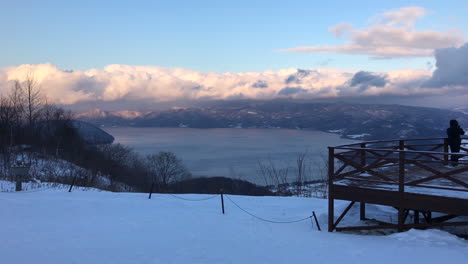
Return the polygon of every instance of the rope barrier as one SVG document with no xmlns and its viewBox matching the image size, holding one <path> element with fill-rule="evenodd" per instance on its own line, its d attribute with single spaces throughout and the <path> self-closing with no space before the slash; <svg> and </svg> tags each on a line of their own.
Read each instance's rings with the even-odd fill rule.
<svg viewBox="0 0 468 264">
<path fill-rule="evenodd" d="M 193 202 L 200 201 L 204 201 L 215 198 L 219 196 L 219 194 L 211 196 L 206 198 L 198 199 L 192 199 L 184 198 L 173 194 L 167 193 L 171 196 L 175 198 L 187 201 L 195 201 Z"/>
<path fill-rule="evenodd" d="M 266 219 L 255 215 L 252 213 L 244 209 L 235 202 L 227 195 L 225 195 L 234 205 L 244 212 L 248 214 L 253 217 L 263 221 L 271 223 L 284 224 L 295 223 L 304 221 L 312 218 L 312 216 L 308 216 L 308 217 L 296 220 L 288 221 L 279 221 Z"/>
</svg>

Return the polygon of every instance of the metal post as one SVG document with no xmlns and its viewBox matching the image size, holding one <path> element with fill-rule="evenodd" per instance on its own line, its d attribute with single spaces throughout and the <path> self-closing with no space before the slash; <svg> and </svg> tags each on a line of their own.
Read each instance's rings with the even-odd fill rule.
<svg viewBox="0 0 468 264">
<path fill-rule="evenodd" d="M 329 154 L 328 175 L 328 225 L 328 230 L 329 232 L 333 232 L 334 228 L 334 209 L 333 188 L 334 167 L 334 149 L 333 147 L 329 147 Z"/>
</svg>

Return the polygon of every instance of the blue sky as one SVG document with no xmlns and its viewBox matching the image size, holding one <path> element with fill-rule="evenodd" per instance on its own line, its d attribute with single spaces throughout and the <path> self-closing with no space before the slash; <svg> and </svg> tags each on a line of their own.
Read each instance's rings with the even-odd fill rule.
<svg viewBox="0 0 468 264">
<path fill-rule="evenodd" d="M 381 13 L 406 6 L 419 6 L 427 9 L 427 14 L 416 22 L 416 29 L 440 31 L 458 29 L 465 37 L 468 30 L 468 3 L 463 1 L 281 1 L 89 1 L 29 1 L 15 0 L 2 3 L 0 19 L 0 49 L 2 53 L 0 67 L 28 64 L 51 63 L 63 69 L 81 69 L 102 68 L 109 64 L 152 65 L 167 67 L 180 67 L 199 71 L 234 72 L 276 70 L 283 68 L 308 68 L 327 67 L 356 70 L 379 71 L 406 68 L 427 68 L 426 63 L 434 60 L 430 57 L 383 60 L 371 60 L 365 55 L 278 52 L 278 50 L 301 46 L 334 45 L 344 44 L 345 40 L 336 38 L 327 28 L 342 22 L 350 22 L 357 28 L 367 28 L 372 22 L 372 18 Z"/>
</svg>

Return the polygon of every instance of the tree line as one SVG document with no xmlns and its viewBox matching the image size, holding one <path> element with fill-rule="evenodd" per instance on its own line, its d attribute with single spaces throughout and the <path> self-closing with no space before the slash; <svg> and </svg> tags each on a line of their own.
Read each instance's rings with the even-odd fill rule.
<svg viewBox="0 0 468 264">
<path fill-rule="evenodd" d="M 85 186 L 95 186 L 101 177 L 109 181 L 108 190 L 122 190 L 119 186 L 128 186 L 125 190 L 136 191 L 148 191 L 149 186 L 154 186 L 155 191 L 163 191 L 171 184 L 191 176 L 180 159 L 174 154 L 170 152 L 160 152 L 142 157 L 130 148 L 117 143 L 96 145 L 89 144 L 82 138 L 74 125 L 73 113 L 49 102 L 32 74 L 27 74 L 25 82 L 15 81 L 8 92 L 0 95 L 0 148 L 1 164 L 0 175 L 4 177 L 12 177 L 9 173 L 11 167 L 28 165 L 39 160 L 63 160 L 69 162 L 70 166 L 66 169 L 68 177 L 53 177 L 56 182 L 70 183 L 70 177 L 76 178 L 78 184 Z M 55 175 L 56 168 L 51 168 L 46 174 Z"/>
<path fill-rule="evenodd" d="M 46 96 L 41 90 L 34 76 L 29 74 L 24 82 L 15 81 L 8 92 L 0 95 L 0 177 L 11 179 L 10 170 L 11 166 L 20 166 L 24 163 L 46 163 L 40 169 L 30 170 L 31 177 L 43 180 L 70 184 L 73 179 L 77 185 L 102 188 L 117 191 L 129 191 L 148 192 L 152 187 L 154 192 L 177 191 L 197 192 L 204 186 L 212 186 L 208 193 L 231 188 L 233 193 L 244 194 L 272 194 L 265 189 L 241 180 L 203 179 L 187 181 L 192 177 L 182 162 L 173 152 L 160 152 L 142 156 L 129 147 L 119 144 L 89 144 L 80 135 L 74 124 L 73 113 L 49 102 Z M 298 155 L 295 166 L 275 164 L 271 159 L 258 161 L 258 172 L 265 185 L 274 190 L 276 195 L 305 195 L 307 186 L 317 181 L 313 167 L 319 168 L 322 176 L 327 172 L 324 164 L 312 164 L 305 152 Z M 319 177 L 316 188 L 325 194 L 326 188 L 323 177 Z M 109 184 L 102 184 L 103 178 Z M 288 176 L 292 171 L 293 179 Z"/>
</svg>

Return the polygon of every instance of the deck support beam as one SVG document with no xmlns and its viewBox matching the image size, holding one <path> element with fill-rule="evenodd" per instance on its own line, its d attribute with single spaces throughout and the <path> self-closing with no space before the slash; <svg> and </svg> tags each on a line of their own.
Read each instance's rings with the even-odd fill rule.
<svg viewBox="0 0 468 264">
<path fill-rule="evenodd" d="M 334 206 L 333 187 L 334 167 L 334 148 L 330 147 L 329 146 L 329 150 L 328 177 L 328 230 L 329 232 L 333 232 L 334 228 Z"/>
<path fill-rule="evenodd" d="M 365 205 L 367 205 L 363 202 L 360 202 L 360 220 L 366 220 L 366 209 Z"/>
<path fill-rule="evenodd" d="M 418 224 L 420 223 L 419 218 L 419 212 L 418 210 L 414 210 L 414 224 Z"/>
<path fill-rule="evenodd" d="M 346 215 L 355 203 L 355 201 L 351 201 L 350 203 L 342 213 L 337 220 L 333 225 L 334 230 L 335 229 L 341 221 Z"/>
</svg>

